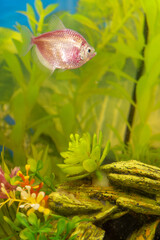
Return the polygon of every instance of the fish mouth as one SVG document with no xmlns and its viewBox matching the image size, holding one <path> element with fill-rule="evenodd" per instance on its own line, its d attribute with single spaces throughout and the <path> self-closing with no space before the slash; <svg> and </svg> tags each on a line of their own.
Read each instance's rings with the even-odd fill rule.
<svg viewBox="0 0 160 240">
<path fill-rule="evenodd" d="M 93 58 L 97 53 L 98 52 L 94 52 L 89 58 L 89 60 Z"/>
</svg>

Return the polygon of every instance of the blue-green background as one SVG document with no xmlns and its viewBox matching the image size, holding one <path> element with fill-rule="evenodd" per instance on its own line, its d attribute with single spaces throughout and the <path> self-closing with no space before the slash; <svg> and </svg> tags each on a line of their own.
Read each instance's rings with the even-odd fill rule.
<svg viewBox="0 0 160 240">
<path fill-rule="evenodd" d="M 27 26 L 28 26 L 27 18 L 21 14 L 20 14 L 16 11 L 25 11 L 26 9 L 26 4 L 28 3 L 33 6 L 34 5 L 34 1 L 32 0 L 14 0 L 16 1 L 10 0 L 1 0 L 0 3 L 0 25 L 1 27 L 14 28 L 15 23 L 18 22 Z M 52 3 L 58 3 L 59 5 L 59 7 L 55 10 L 58 11 L 67 11 L 71 13 L 74 13 L 76 10 L 77 0 L 42 0 L 44 8 L 45 7 Z"/>
</svg>

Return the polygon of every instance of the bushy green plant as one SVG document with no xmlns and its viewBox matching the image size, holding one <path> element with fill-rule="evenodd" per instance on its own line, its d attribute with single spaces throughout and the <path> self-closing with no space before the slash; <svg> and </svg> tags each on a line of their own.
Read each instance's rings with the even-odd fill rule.
<svg viewBox="0 0 160 240">
<path fill-rule="evenodd" d="M 4 220 L 9 224 L 14 231 L 13 235 L 9 236 L 12 237 L 16 236 L 18 240 L 19 239 L 23 239 L 34 240 L 38 239 L 43 240 L 51 239 L 54 240 L 64 240 L 69 239 L 67 240 L 72 240 L 76 239 L 76 235 L 73 236 L 69 238 L 69 236 L 72 231 L 80 221 L 79 217 L 74 217 L 70 220 L 64 217 L 54 215 L 50 218 L 44 220 L 46 221 L 41 221 L 37 216 L 35 213 L 31 213 L 28 217 L 24 214 L 20 212 L 16 214 L 16 218 L 14 222 L 9 219 L 8 217 L 4 216 Z M 56 224 L 56 229 L 54 233 L 53 229 L 55 229 L 55 227 L 53 224 Z M 57 220 L 57 223 L 54 221 Z M 6 238 L 6 240 L 8 239 L 10 238 Z"/>
<path fill-rule="evenodd" d="M 158 49 L 159 39 L 160 20 L 159 1 L 118 1 L 102 1 L 100 5 L 96 0 L 89 1 L 87 0 L 79 0 L 78 13 L 83 14 L 100 26 L 100 31 L 101 39 L 97 42 L 98 52 L 103 49 L 102 56 L 104 57 L 104 51 L 108 52 L 108 63 L 106 63 L 106 68 L 107 74 L 99 81 L 108 83 L 108 87 L 113 89 L 113 97 L 108 96 L 105 104 L 105 108 L 100 108 L 100 113 L 106 109 L 105 119 L 100 127 L 103 131 L 108 133 L 107 137 L 115 143 L 115 138 L 112 138 L 112 132 L 121 146 L 118 150 L 123 149 L 122 159 L 124 156 L 127 144 L 127 157 L 136 158 L 154 164 L 158 164 L 159 156 L 159 150 L 154 149 L 159 145 L 159 127 L 158 121 L 160 112 L 159 107 L 159 69 L 158 67 L 160 56 Z M 101 116 L 98 111 L 97 110 L 96 115 Z M 114 100 L 118 97 L 118 101 Z M 128 107 L 125 103 L 129 103 Z"/>
<path fill-rule="evenodd" d="M 42 175 L 43 166 L 43 162 L 39 160 L 38 161 L 29 158 L 27 163 L 25 166 L 25 172 L 22 172 L 20 168 L 16 167 L 10 172 L 5 162 L 4 158 L 3 151 L 1 155 L 3 164 L 0 168 L 0 218 L 1 222 L 0 227 L 0 238 L 6 240 L 23 239 L 34 240 L 41 239 L 45 240 L 49 239 L 58 240 L 64 240 L 68 239 L 72 240 L 76 238 L 76 234 L 72 233 L 79 223 L 85 221 L 89 221 L 88 219 L 80 218 L 77 215 L 69 219 L 69 218 L 59 215 L 54 214 L 48 205 L 49 194 L 55 190 L 53 183 L 53 177 L 48 176 L 44 177 Z"/>
<path fill-rule="evenodd" d="M 64 159 L 64 164 L 58 164 L 58 165 L 67 176 L 70 179 L 77 179 L 85 177 L 94 172 L 99 170 L 101 165 L 102 164 L 110 149 L 110 144 L 108 141 L 102 154 L 102 133 L 99 134 L 99 140 L 96 134 L 94 134 L 93 139 L 93 141 L 88 133 L 87 134 L 83 134 L 82 138 L 77 134 L 73 135 L 72 133 L 70 136 L 71 141 L 69 143 L 68 151 L 64 152 L 61 153 L 61 155 Z"/>
</svg>

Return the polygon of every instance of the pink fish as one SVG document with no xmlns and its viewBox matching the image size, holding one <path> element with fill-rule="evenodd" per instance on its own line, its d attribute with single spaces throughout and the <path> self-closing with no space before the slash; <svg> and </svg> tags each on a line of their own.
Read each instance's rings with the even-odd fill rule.
<svg viewBox="0 0 160 240">
<path fill-rule="evenodd" d="M 44 33 L 37 37 L 32 37 L 31 41 L 31 45 L 36 45 L 36 53 L 40 62 L 46 67 L 51 70 L 52 70 L 52 72 L 56 69 L 73 69 L 81 67 L 84 64 L 96 55 L 96 53 L 93 47 L 91 47 L 82 35 L 75 31 L 70 29 L 66 29 L 62 23 L 62 21 L 60 24 L 62 29 L 57 30 L 50 32 Z"/>
</svg>

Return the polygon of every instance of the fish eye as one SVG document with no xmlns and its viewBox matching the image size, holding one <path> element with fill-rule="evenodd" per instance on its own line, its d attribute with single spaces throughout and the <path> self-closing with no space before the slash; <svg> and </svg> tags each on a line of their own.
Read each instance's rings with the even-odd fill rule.
<svg viewBox="0 0 160 240">
<path fill-rule="evenodd" d="M 91 51 L 90 47 L 89 49 L 88 47 L 88 53 L 92 52 Z"/>
</svg>

